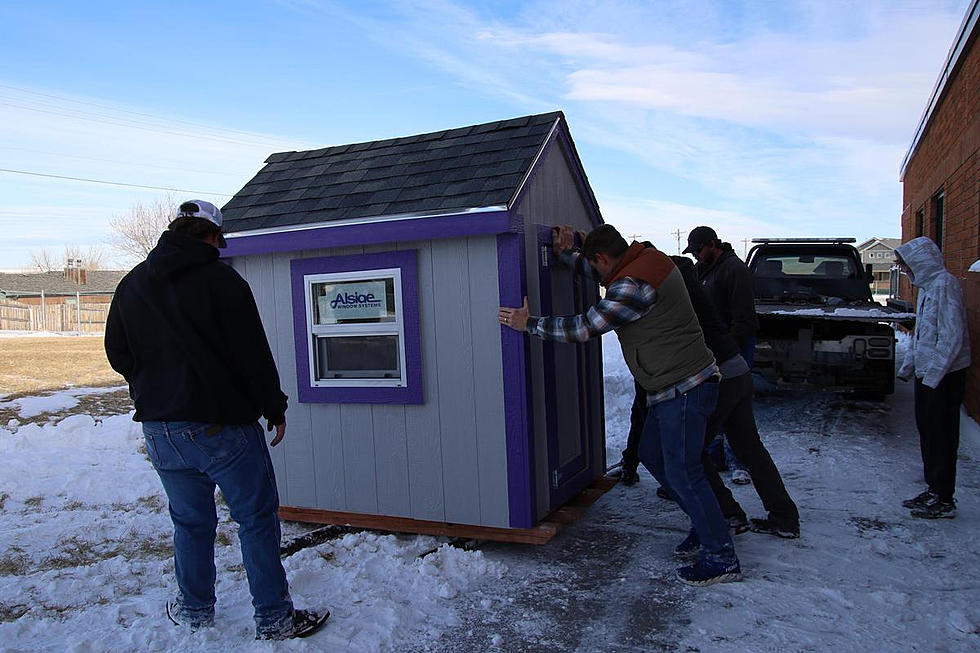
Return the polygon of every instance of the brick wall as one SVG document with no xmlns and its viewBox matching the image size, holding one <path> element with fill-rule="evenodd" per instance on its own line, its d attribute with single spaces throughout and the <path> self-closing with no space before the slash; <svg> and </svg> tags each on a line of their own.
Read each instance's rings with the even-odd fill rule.
<svg viewBox="0 0 980 653">
<path fill-rule="evenodd" d="M 941 191 L 944 195 L 944 223 L 941 244 L 948 269 L 961 280 L 966 296 L 973 365 L 969 368 L 966 404 L 969 415 L 980 421 L 980 273 L 967 272 L 970 265 L 980 258 L 980 43 L 978 26 L 967 45 L 938 105 L 935 109 L 912 157 L 906 166 L 903 187 L 902 239 L 904 243 L 920 235 L 937 238 L 937 207 L 935 198 Z M 902 298 L 912 299 L 912 290 L 906 279 L 902 280 Z M 923 215 L 923 233 L 918 233 L 918 215 Z"/>
</svg>

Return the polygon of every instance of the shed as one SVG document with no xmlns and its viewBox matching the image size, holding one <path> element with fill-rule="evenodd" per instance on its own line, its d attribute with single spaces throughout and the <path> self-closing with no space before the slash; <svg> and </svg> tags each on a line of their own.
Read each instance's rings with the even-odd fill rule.
<svg viewBox="0 0 980 653">
<path fill-rule="evenodd" d="M 601 343 L 573 344 L 543 342 L 500 326 L 496 317 L 499 305 L 518 306 L 527 295 L 533 314 L 572 314 L 598 300 L 597 288 L 579 281 L 550 257 L 551 226 L 568 223 L 587 232 L 603 220 L 561 111 L 393 139 L 270 155 L 264 167 L 222 208 L 228 248 L 222 253 L 251 286 L 289 399 L 286 439 L 272 451 L 285 518 L 401 531 L 521 541 L 544 541 L 553 533 L 540 522 L 605 473 L 605 458 Z"/>
</svg>

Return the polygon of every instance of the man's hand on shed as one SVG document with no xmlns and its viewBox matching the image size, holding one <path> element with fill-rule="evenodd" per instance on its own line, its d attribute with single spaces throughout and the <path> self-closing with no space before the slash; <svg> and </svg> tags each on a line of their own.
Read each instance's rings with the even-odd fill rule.
<svg viewBox="0 0 980 653">
<path fill-rule="evenodd" d="M 574 238 L 575 234 L 571 227 L 565 225 L 555 226 L 553 232 L 553 249 L 556 256 L 559 256 L 568 250 L 574 248 Z"/>
<path fill-rule="evenodd" d="M 267 430 L 271 432 L 275 428 L 276 433 L 273 439 L 270 443 L 270 447 L 274 447 L 281 442 L 285 435 L 286 425 L 285 420 L 280 424 L 274 425 L 270 422 L 267 426 Z"/>
<path fill-rule="evenodd" d="M 500 307 L 498 313 L 498 319 L 500 323 L 513 329 L 520 332 L 525 331 L 529 315 L 528 300 L 524 297 L 523 307 L 518 308 L 504 307 Z"/>
</svg>

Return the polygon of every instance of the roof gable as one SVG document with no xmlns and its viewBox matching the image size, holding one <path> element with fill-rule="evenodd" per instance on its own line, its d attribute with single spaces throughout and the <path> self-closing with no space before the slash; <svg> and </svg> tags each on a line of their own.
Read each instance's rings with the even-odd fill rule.
<svg viewBox="0 0 980 653">
<path fill-rule="evenodd" d="M 426 213 L 431 214 L 459 212 L 469 209 L 508 205 L 520 187 L 536 157 L 557 122 L 565 118 L 560 111 L 405 137 L 298 152 L 284 152 L 271 155 L 262 169 L 222 208 L 225 233 L 352 219 Z"/>
</svg>

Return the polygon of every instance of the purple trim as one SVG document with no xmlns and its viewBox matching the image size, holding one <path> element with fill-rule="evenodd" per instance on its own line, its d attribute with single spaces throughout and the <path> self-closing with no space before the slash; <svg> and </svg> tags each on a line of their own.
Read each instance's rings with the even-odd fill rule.
<svg viewBox="0 0 980 653">
<path fill-rule="evenodd" d="M 297 382 L 299 401 L 305 403 L 366 403 L 389 404 L 423 404 L 422 363 L 418 299 L 417 258 L 415 249 L 371 254 L 291 260 L 292 304 L 296 353 Z M 311 337 L 307 330 L 307 311 L 304 280 L 304 275 L 391 268 L 400 268 L 407 387 L 367 387 L 347 388 L 311 386 L 309 360 Z"/>
<path fill-rule="evenodd" d="M 262 234 L 237 236 L 227 239 L 227 248 L 220 251 L 223 258 L 256 254 L 349 246 L 425 240 L 505 233 L 510 230 L 508 210 L 490 212 L 459 214 L 422 218 L 385 221 L 337 226 L 326 225 L 313 228 Z"/>
<path fill-rule="evenodd" d="M 516 528 L 532 528 L 535 524 L 535 478 L 531 399 L 529 352 L 525 335 L 501 325 L 502 365 L 504 384 L 504 400 L 507 460 L 507 477 L 510 526 Z M 526 295 L 526 272 L 524 238 L 522 234 L 502 234 L 497 236 L 498 279 L 500 306 L 521 306 Z"/>
</svg>

